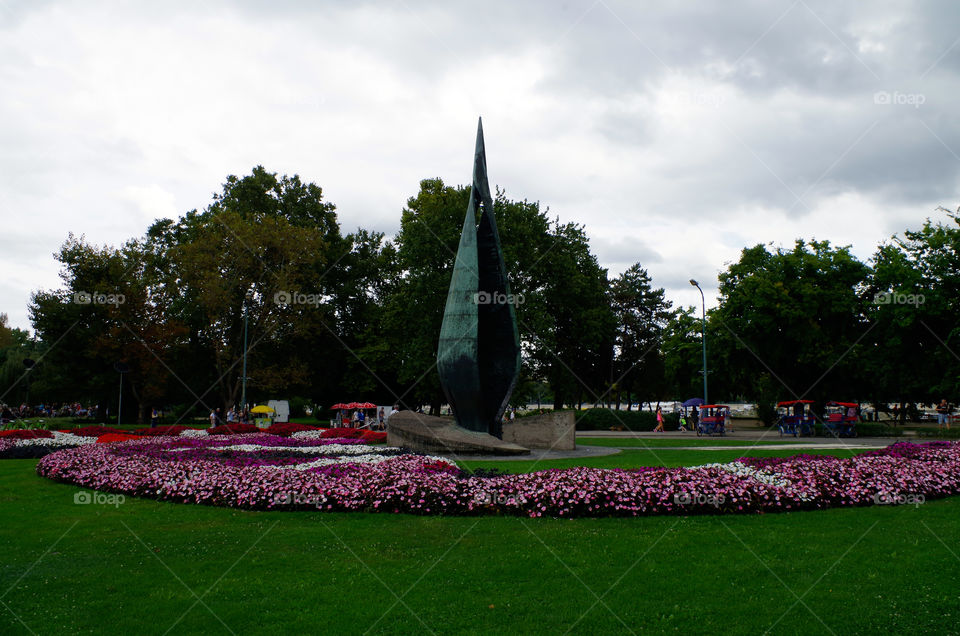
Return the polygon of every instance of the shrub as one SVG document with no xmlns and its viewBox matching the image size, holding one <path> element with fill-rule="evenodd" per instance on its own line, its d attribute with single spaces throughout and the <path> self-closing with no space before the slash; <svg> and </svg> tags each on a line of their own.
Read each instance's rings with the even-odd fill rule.
<svg viewBox="0 0 960 636">
<path fill-rule="evenodd" d="M 616 411 L 605 408 L 591 408 L 584 411 L 575 411 L 576 430 L 616 430 L 621 428 L 625 430 L 637 432 L 651 431 L 657 426 L 655 412 L 647 411 Z M 679 427 L 679 419 L 677 415 L 672 413 L 664 413 L 664 427 L 669 430 Z"/>
<path fill-rule="evenodd" d="M 289 399 L 288 403 L 290 412 L 289 417 L 304 417 L 306 407 L 310 405 L 311 401 L 306 398 L 296 396 Z"/>
</svg>

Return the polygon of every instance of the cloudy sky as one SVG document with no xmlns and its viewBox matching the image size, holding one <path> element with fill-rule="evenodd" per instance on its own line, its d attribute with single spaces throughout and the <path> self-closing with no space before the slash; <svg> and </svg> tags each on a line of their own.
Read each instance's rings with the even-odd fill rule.
<svg viewBox="0 0 960 636">
<path fill-rule="evenodd" d="M 29 327 L 25 308 L 31 291 L 60 285 L 53 253 L 71 231 L 96 244 L 114 244 L 141 234 L 153 220 L 204 207 L 228 174 L 248 174 L 255 164 L 318 183 L 337 208 L 345 232 L 360 226 L 394 234 L 402 207 L 423 178 L 437 176 L 454 185 L 469 182 L 477 115 L 483 115 L 490 177 L 512 198 L 538 200 L 563 220 L 583 223 L 600 260 L 614 275 L 639 260 L 677 304 L 700 304 L 687 279 L 699 278 L 709 298 L 716 293 L 716 275 L 749 244 L 791 244 L 796 237 L 830 239 L 867 260 L 881 240 L 940 215 L 935 206 L 956 207 L 960 146 L 960 85 L 960 5 L 954 2 L 846 2 L 809 0 L 643 3 L 620 0 L 472 2 L 147 2 L 0 0 L 0 307 L 14 326 Z"/>
</svg>

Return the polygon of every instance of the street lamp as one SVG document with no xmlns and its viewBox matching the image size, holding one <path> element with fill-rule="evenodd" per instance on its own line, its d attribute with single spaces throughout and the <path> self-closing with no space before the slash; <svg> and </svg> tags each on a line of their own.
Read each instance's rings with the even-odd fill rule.
<svg viewBox="0 0 960 636">
<path fill-rule="evenodd" d="M 248 320 L 248 310 L 249 304 L 253 297 L 254 293 L 252 288 L 246 292 L 244 303 L 244 335 L 243 354 L 242 387 L 241 404 L 240 408 L 242 413 L 245 409 L 246 401 L 247 363 Z"/>
<path fill-rule="evenodd" d="M 120 383 L 118 401 L 117 424 L 121 425 L 122 407 L 122 396 L 123 376 L 130 371 L 129 365 L 122 361 L 119 361 L 114 364 L 114 370 L 120 374 Z"/>
<path fill-rule="evenodd" d="M 26 397 L 25 402 L 29 408 L 30 405 L 29 391 L 30 387 L 30 373 L 35 366 L 36 363 L 33 359 L 27 358 L 22 361 L 22 363 L 26 369 L 24 374 L 26 389 Z"/>
<path fill-rule="evenodd" d="M 702 302 L 702 338 L 703 372 L 703 396 L 704 404 L 709 404 L 708 397 L 707 358 L 706 350 L 705 327 L 705 300 L 703 291 L 696 280 L 690 279 L 689 283 L 700 291 Z"/>
</svg>

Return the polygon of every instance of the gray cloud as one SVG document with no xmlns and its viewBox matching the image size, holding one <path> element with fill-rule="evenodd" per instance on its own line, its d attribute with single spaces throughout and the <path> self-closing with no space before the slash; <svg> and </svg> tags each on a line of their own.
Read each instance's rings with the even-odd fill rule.
<svg viewBox="0 0 960 636">
<path fill-rule="evenodd" d="M 554 3 L 327 2 L 79 3 L 2 1 L 0 9 L 0 204 L 2 227 L 0 310 L 24 328 L 30 290 L 57 285 L 57 265 L 50 257 L 71 230 L 101 245 L 141 234 L 154 217 L 204 207 L 227 174 L 246 174 L 254 164 L 319 183 L 339 211 L 344 228 L 364 226 L 392 233 L 399 225 L 399 212 L 422 178 L 437 175 L 454 184 L 468 181 L 475 117 L 484 115 L 491 178 L 513 197 L 540 201 L 562 219 L 586 224 L 598 256 L 614 275 L 637 260 L 681 303 L 694 302 L 686 280 L 696 276 L 710 295 L 717 273 L 747 245 L 815 236 L 851 246 L 864 259 L 889 233 L 917 226 L 940 204 L 955 208 L 960 177 L 960 125 L 952 104 L 960 86 L 960 46 L 956 29 L 960 6 L 950 2 L 826 2 L 697 1 L 651 7 L 620 0 Z"/>
</svg>

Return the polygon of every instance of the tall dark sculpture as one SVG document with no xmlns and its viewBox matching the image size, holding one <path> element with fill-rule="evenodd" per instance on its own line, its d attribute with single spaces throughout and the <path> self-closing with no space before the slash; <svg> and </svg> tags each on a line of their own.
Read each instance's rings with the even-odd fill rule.
<svg viewBox="0 0 960 636">
<path fill-rule="evenodd" d="M 488 181 L 481 119 L 478 126 L 471 193 L 447 298 L 440 336 L 437 363 L 441 384 L 458 424 L 466 429 L 502 438 L 501 419 L 517 380 L 520 364 L 520 349 L 514 302 L 507 279 Z"/>
</svg>

